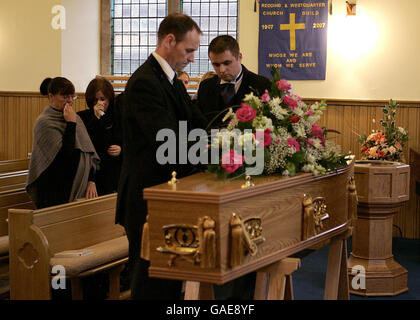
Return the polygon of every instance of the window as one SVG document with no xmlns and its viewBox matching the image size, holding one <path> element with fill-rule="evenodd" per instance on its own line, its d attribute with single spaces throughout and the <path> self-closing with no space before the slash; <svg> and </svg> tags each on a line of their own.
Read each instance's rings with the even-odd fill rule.
<svg viewBox="0 0 420 320">
<path fill-rule="evenodd" d="M 111 3 L 111 72 L 114 75 L 131 75 L 148 57 L 155 49 L 157 42 L 157 32 L 159 24 L 167 14 L 167 7 L 166 0 L 113 0 Z"/>
<path fill-rule="evenodd" d="M 168 2 L 177 0 L 111 0 L 110 14 L 111 18 L 111 75 L 131 75 L 148 57 L 154 50 L 157 44 L 157 33 L 159 25 L 168 12 Z M 203 32 L 199 49 L 195 54 L 195 62 L 187 66 L 186 71 L 193 77 L 201 76 L 206 72 L 213 69 L 208 57 L 208 46 L 212 39 L 218 35 L 227 34 L 237 38 L 237 24 L 238 0 L 184 0 L 179 2 L 184 13 L 192 17 L 200 27 Z"/>
<path fill-rule="evenodd" d="M 213 38 L 219 35 L 228 34 L 237 39 L 237 26 L 238 4 L 238 0 L 183 0 L 182 7 L 184 13 L 192 17 L 200 27 L 203 33 L 201 37 L 199 50 L 195 54 L 195 61 L 187 66 L 185 70 L 188 73 L 193 77 L 200 76 L 210 70 L 214 70 L 208 58 L 208 46 Z"/>
</svg>

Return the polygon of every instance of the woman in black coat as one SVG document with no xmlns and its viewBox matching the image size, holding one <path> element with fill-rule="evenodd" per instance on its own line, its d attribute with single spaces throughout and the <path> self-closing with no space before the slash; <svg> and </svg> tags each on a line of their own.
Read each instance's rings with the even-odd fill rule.
<svg viewBox="0 0 420 320">
<path fill-rule="evenodd" d="M 40 90 L 42 95 L 48 96 L 49 105 L 37 119 L 34 126 L 34 140 L 26 189 L 38 209 L 70 202 L 84 198 L 98 197 L 94 181 L 95 173 L 99 164 L 99 159 L 83 123 L 72 107 L 75 94 L 75 87 L 68 79 L 61 77 L 47 78 L 41 83 Z"/>
<path fill-rule="evenodd" d="M 119 123 L 114 104 L 115 96 L 112 84 L 106 79 L 102 77 L 97 77 L 89 83 L 85 93 L 85 97 L 88 109 L 78 112 L 85 125 L 96 150 L 101 160 L 100 164 L 100 168 L 96 175 L 96 182 L 98 195 L 103 195 L 116 192 L 120 173 L 122 153 L 121 146 L 121 136 Z"/>
</svg>

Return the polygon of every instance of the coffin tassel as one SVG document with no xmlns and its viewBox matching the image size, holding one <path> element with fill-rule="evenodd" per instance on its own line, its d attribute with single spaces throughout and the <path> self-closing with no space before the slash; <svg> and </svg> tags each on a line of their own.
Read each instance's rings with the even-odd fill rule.
<svg viewBox="0 0 420 320">
<path fill-rule="evenodd" d="M 203 221 L 202 225 L 203 231 L 203 238 L 201 250 L 200 249 L 201 255 L 201 261 L 200 266 L 203 268 L 216 268 L 216 234 L 214 229 L 215 227 L 215 221 L 207 217 Z"/>
<path fill-rule="evenodd" d="M 231 231 L 231 243 L 230 262 L 230 266 L 233 267 L 241 265 L 244 259 L 245 254 L 243 244 L 244 239 L 243 238 L 243 231 L 240 219 L 238 215 L 234 214 L 231 219 L 230 223 Z"/>
<path fill-rule="evenodd" d="M 146 217 L 146 221 L 143 226 L 142 238 L 141 249 L 141 258 L 148 261 L 150 260 L 150 254 L 149 231 L 148 216 Z"/>
<path fill-rule="evenodd" d="M 356 187 L 354 177 L 351 177 L 351 178 L 348 185 L 349 197 L 349 217 L 352 221 L 352 226 L 354 227 L 357 220 L 357 207 L 358 201 Z"/>
<path fill-rule="evenodd" d="M 312 197 L 308 195 L 305 195 L 303 201 L 303 230 L 302 235 L 304 240 L 308 239 L 316 235 L 315 224 L 314 212 L 314 208 L 312 204 Z"/>
</svg>

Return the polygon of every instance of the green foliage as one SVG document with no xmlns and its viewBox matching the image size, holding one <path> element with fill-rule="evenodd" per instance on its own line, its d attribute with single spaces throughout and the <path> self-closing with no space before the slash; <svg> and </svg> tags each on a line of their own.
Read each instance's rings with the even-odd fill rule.
<svg viewBox="0 0 420 320">
<path fill-rule="evenodd" d="M 376 159 L 394 161 L 400 161 L 405 143 L 408 141 L 408 133 L 401 127 L 397 127 L 395 118 L 397 113 L 398 104 L 391 99 L 390 99 L 389 104 L 385 106 L 382 110 L 384 118 L 380 120 L 380 124 L 384 129 L 375 131 L 369 135 L 363 134 L 358 140 L 361 145 L 362 158 L 367 159 Z"/>
</svg>

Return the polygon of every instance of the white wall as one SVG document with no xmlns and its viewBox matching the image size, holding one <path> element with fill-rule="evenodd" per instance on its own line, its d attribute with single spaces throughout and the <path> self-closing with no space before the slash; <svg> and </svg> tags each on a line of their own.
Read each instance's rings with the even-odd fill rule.
<svg viewBox="0 0 420 320">
<path fill-rule="evenodd" d="M 74 84 L 77 92 L 85 92 L 87 85 L 100 71 L 100 0 L 62 0 L 62 4 L 66 10 L 66 29 L 62 31 L 62 57 L 61 61 L 62 69 L 62 75 L 71 80 Z"/>
<path fill-rule="evenodd" d="M 333 8 L 333 14 L 329 16 L 327 61 L 326 80 L 312 81 L 292 81 L 295 93 L 306 98 L 368 99 L 375 100 L 386 100 L 390 98 L 397 100 L 420 100 L 420 82 L 417 77 L 420 72 L 420 64 L 418 56 L 420 51 L 420 20 L 418 16 L 420 9 L 420 0 L 380 0 L 358 1 L 356 17 L 346 17 L 345 0 L 332 0 Z M 258 12 L 254 12 L 254 1 L 240 0 L 239 41 L 244 58 L 243 62 L 250 69 L 256 72 L 258 68 Z"/>
<path fill-rule="evenodd" d="M 345 0 L 333 0 L 333 14 L 329 16 L 327 63 L 326 81 L 292 81 L 296 93 L 305 98 L 325 98 L 386 100 L 390 98 L 397 100 L 420 100 L 420 82 L 417 77 L 420 72 L 420 63 L 418 57 L 420 50 L 420 0 L 358 0 L 358 13 L 355 19 L 345 17 Z M 0 91 L 38 91 L 40 82 L 46 76 L 62 75 L 69 78 L 75 85 L 78 92 L 84 92 L 89 81 L 100 72 L 100 0 L 29 0 L 9 1 L 1 0 L 0 5 Z M 258 61 L 258 12 L 254 12 L 254 0 L 239 0 L 239 42 L 244 55 L 243 62 L 250 70 L 257 71 Z M 62 4 L 66 10 L 66 29 L 62 32 L 51 28 L 52 8 L 56 4 Z"/>
<path fill-rule="evenodd" d="M 45 77 L 57 76 L 61 74 L 61 31 L 53 29 L 51 22 L 54 15 L 51 12 L 54 6 L 62 2 L 59 0 L 44 0 L 40 1 L 28 0 L 9 1 L 1 0 L 0 3 L 0 91 L 34 91 L 39 92 L 39 88 L 40 84 Z"/>
</svg>

